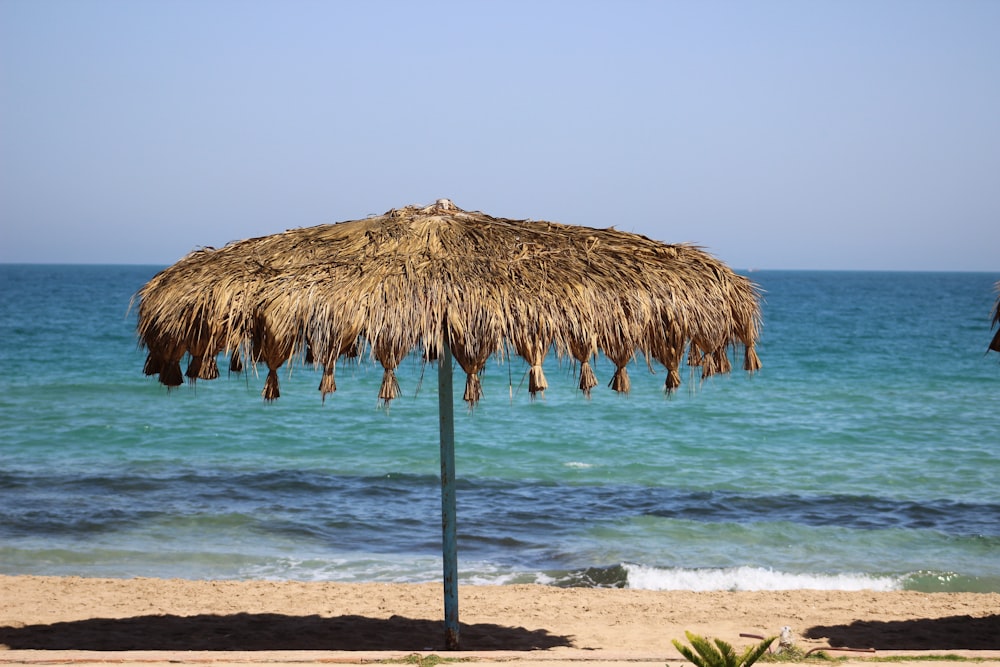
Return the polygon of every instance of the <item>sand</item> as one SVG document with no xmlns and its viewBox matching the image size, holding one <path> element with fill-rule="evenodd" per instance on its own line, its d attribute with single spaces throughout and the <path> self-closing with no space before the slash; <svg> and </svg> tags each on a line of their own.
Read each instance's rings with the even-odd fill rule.
<svg viewBox="0 0 1000 667">
<path fill-rule="evenodd" d="M 212 663 L 216 665 L 330 662 L 357 664 L 432 655 L 473 661 L 480 665 L 517 662 L 519 667 L 587 662 L 587 666 L 681 663 L 671 639 L 683 639 L 685 631 L 721 638 L 742 648 L 757 641 L 746 635 L 771 636 L 790 625 L 797 650 L 827 648 L 829 656 L 850 658 L 848 664 L 891 655 L 919 658 L 949 654 L 987 660 L 979 663 L 1000 667 L 1000 594 L 813 591 L 721 592 L 650 591 L 621 589 L 561 589 L 539 585 L 460 587 L 461 649 L 455 653 L 444 650 L 441 584 L 359 584 L 252 581 L 210 581 L 60 577 L 0 576 L 0 662 L 11 664 L 125 664 Z M 845 649 L 875 649 L 875 653 L 849 651 Z"/>
</svg>

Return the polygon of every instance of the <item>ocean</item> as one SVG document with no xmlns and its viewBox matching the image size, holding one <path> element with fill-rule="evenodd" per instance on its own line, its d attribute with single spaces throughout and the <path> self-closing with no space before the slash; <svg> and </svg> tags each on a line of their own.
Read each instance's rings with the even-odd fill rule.
<svg viewBox="0 0 1000 667">
<path fill-rule="evenodd" d="M 700 380 L 691 376 L 672 397 L 663 395 L 664 372 L 639 358 L 631 367 L 632 393 L 621 397 L 604 386 L 613 371 L 602 359 L 595 367 L 600 384 L 588 401 L 577 389 L 574 366 L 549 355 L 545 398 L 530 400 L 524 362 L 490 362 L 483 377 L 484 399 L 472 412 L 461 406 L 462 375 L 455 376 L 459 571 L 462 584 L 526 583 L 692 590 L 849 589 L 1000 592 L 1000 355 L 986 352 L 998 273 L 756 271 L 748 275 L 765 290 L 761 372 Z M 0 574 L 406 582 L 441 580 L 436 369 L 411 356 L 398 370 L 403 395 L 384 410 L 377 403 L 381 368 L 366 361 L 337 368 L 338 392 L 320 401 L 318 372 L 302 365 L 281 368 L 281 399 L 268 405 L 259 397 L 265 374 L 223 376 L 169 391 L 142 373 L 144 354 L 137 346 L 130 297 L 162 266 L 0 265 Z"/>
</svg>

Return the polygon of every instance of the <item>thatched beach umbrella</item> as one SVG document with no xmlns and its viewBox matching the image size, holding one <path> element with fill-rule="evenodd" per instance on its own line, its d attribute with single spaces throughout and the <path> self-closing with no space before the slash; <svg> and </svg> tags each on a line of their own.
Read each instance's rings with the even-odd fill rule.
<svg viewBox="0 0 1000 667">
<path fill-rule="evenodd" d="M 548 387 L 541 365 L 549 352 L 579 362 L 579 388 L 587 397 L 598 383 L 590 362 L 601 352 L 617 367 L 608 385 L 617 392 L 629 392 L 628 364 L 639 354 L 666 367 L 665 391 L 679 388 L 681 363 L 700 368 L 702 378 L 731 370 L 730 350 L 742 350 L 744 370 L 755 371 L 761 366 L 755 351 L 759 321 L 759 294 L 753 284 L 695 246 L 663 244 L 635 234 L 539 221 L 501 219 L 460 209 L 446 199 L 426 207 L 410 206 L 365 219 L 300 229 L 193 252 L 156 276 L 138 292 L 138 334 L 148 353 L 145 370 L 169 387 L 183 384 L 181 361 L 187 359 L 186 375 L 191 381 L 218 377 L 217 354 L 229 354 L 233 371 L 246 364 L 267 366 L 263 397 L 269 401 L 279 397 L 278 369 L 289 360 L 301 360 L 323 369 L 319 389 L 324 397 L 336 390 L 335 373 L 338 358 L 363 354 L 373 356 L 384 369 L 379 399 L 387 404 L 400 393 L 394 370 L 412 350 L 438 363 L 440 409 L 446 641 L 450 649 L 458 646 L 458 629 L 452 385 L 452 357 L 466 373 L 464 400 L 473 406 L 482 396 L 479 374 L 490 357 L 521 356 L 528 363 L 528 390 L 534 396 Z"/>
</svg>

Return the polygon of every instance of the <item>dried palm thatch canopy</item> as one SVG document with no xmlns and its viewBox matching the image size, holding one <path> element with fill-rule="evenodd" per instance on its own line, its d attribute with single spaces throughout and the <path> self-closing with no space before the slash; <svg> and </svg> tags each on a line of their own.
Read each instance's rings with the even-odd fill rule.
<svg viewBox="0 0 1000 667">
<path fill-rule="evenodd" d="M 193 252 L 152 279 L 139 293 L 138 333 L 149 354 L 144 371 L 169 387 L 182 384 L 181 359 L 189 357 L 186 374 L 190 380 L 217 378 L 216 355 L 228 352 L 233 370 L 240 370 L 244 360 L 268 366 L 263 398 L 271 401 L 279 396 L 277 369 L 295 357 L 322 367 L 321 393 L 336 391 L 334 375 L 338 358 L 368 352 L 385 367 L 379 398 L 387 403 L 399 394 L 394 369 L 415 348 L 433 361 L 445 342 L 467 375 L 464 399 L 474 405 L 481 397 L 479 374 L 490 357 L 518 354 L 529 364 L 529 390 L 533 396 L 548 386 L 541 366 L 549 350 L 580 363 L 580 388 L 587 396 L 597 383 L 590 361 L 601 351 L 617 366 L 609 385 L 618 392 L 629 392 L 628 364 L 638 353 L 667 367 L 666 391 L 677 389 L 685 351 L 688 365 L 699 367 L 703 377 L 730 370 L 729 349 L 744 350 L 743 368 L 752 372 L 761 366 L 754 349 L 759 327 L 759 295 L 753 284 L 695 246 L 663 244 L 635 234 L 539 221 L 501 219 L 460 209 L 446 199 L 426 207 L 409 206 L 366 219 L 297 229 Z"/>
<path fill-rule="evenodd" d="M 995 284 L 994 288 L 998 295 L 994 308 L 991 328 L 996 327 L 999 322 L 1000 324 L 1000 280 Z M 989 350 L 1000 352 L 1000 329 L 998 329 L 989 346 Z"/>
<path fill-rule="evenodd" d="M 232 370 L 241 370 L 244 360 L 269 368 L 262 395 L 267 401 L 279 397 L 277 370 L 294 356 L 323 368 L 319 389 L 324 396 L 336 389 L 334 375 L 338 358 L 369 353 L 385 368 L 378 398 L 387 404 L 400 393 L 394 370 L 413 349 L 438 362 L 441 446 L 442 526 L 446 647 L 458 648 L 457 550 L 452 379 L 452 355 L 467 373 L 464 400 L 474 405 L 482 395 L 479 375 L 490 356 L 521 355 L 529 364 L 529 390 L 533 396 L 548 386 L 541 366 L 550 350 L 580 362 L 580 389 L 587 395 L 597 383 L 590 361 L 601 351 L 617 366 L 609 385 L 618 392 L 629 392 L 628 364 L 638 352 L 668 368 L 665 388 L 671 392 L 680 385 L 679 367 L 686 352 L 688 365 L 701 367 L 702 377 L 730 370 L 729 349 L 744 349 L 744 368 L 752 372 L 761 366 L 754 349 L 759 325 L 759 299 L 755 285 L 694 246 L 662 244 L 639 235 L 545 222 L 501 219 L 459 209 L 446 199 L 427 207 L 410 206 L 367 219 L 300 229 L 194 252 L 157 275 L 139 291 L 138 332 L 149 353 L 144 371 L 170 387 L 182 384 L 181 361 L 187 355 L 189 380 L 217 378 L 217 354 L 230 353 Z"/>
</svg>

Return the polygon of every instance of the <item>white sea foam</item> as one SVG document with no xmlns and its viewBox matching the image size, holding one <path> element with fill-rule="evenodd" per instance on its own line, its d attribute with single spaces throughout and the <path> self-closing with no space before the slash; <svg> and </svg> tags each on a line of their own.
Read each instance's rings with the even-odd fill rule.
<svg viewBox="0 0 1000 667">
<path fill-rule="evenodd" d="M 575 461 L 571 461 L 564 464 L 565 467 L 570 468 L 585 469 L 593 467 L 593 464 L 583 462 Z"/>
<path fill-rule="evenodd" d="M 628 588 L 659 590 L 687 590 L 696 591 L 729 590 L 737 591 L 814 589 L 821 590 L 868 590 L 885 591 L 902 589 L 903 585 L 901 578 L 886 576 L 878 576 L 856 573 L 824 574 L 796 574 L 755 567 L 717 568 L 698 569 L 660 568 L 631 564 L 623 564 L 627 574 Z"/>
</svg>

